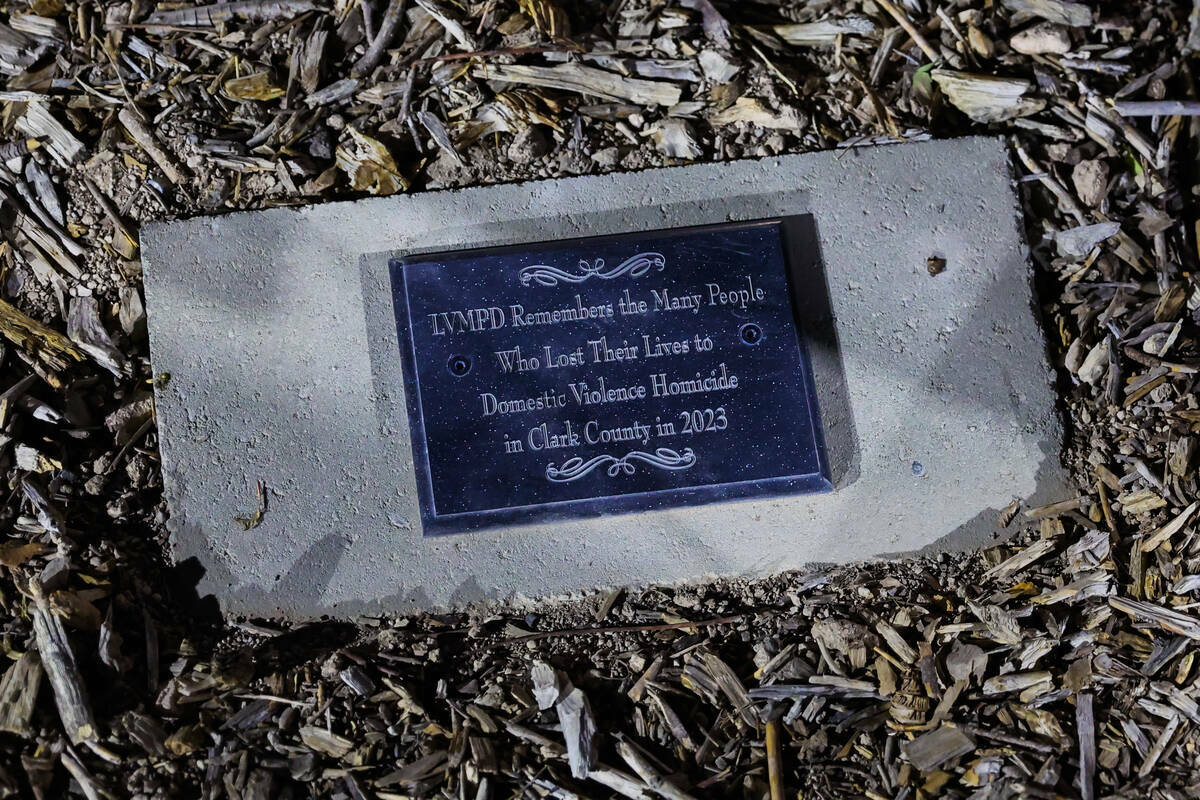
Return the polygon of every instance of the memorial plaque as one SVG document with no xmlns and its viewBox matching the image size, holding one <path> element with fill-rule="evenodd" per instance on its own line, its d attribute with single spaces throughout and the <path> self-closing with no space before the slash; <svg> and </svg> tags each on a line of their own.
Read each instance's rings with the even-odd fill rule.
<svg viewBox="0 0 1200 800">
<path fill-rule="evenodd" d="M 795 275 L 815 267 L 817 248 L 812 216 L 803 216 L 496 248 L 417 255 L 391 261 L 392 282 L 424 532 L 443 533 L 504 524 L 827 490 L 831 485 Z"/>
</svg>

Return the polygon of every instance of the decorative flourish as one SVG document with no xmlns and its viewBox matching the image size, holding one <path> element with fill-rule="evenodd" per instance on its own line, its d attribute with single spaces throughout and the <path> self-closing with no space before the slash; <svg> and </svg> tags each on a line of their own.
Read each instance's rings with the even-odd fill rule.
<svg viewBox="0 0 1200 800">
<path fill-rule="evenodd" d="M 630 257 L 617 266 L 606 270 L 604 258 L 597 258 L 592 262 L 581 259 L 578 263 L 581 272 L 577 274 L 547 265 L 532 265 L 522 268 L 519 273 L 519 278 L 522 285 L 527 286 L 534 282 L 542 286 L 556 286 L 560 281 L 570 283 L 582 283 L 593 277 L 608 280 L 624 275 L 639 277 L 654 269 L 661 271 L 665 268 L 665 258 L 661 253 L 647 252 Z"/>
<path fill-rule="evenodd" d="M 682 453 L 666 448 L 659 448 L 653 453 L 634 450 L 620 458 L 610 455 L 599 455 L 585 461 L 582 457 L 575 457 L 566 461 L 559 467 L 548 465 L 546 471 L 547 479 L 554 482 L 570 482 L 581 478 L 597 468 L 607 464 L 607 475 L 612 478 L 622 472 L 627 475 L 633 474 L 636 468 L 633 462 L 638 461 L 655 468 L 675 471 L 687 469 L 696 464 L 697 458 L 692 448 L 685 448 Z"/>
</svg>

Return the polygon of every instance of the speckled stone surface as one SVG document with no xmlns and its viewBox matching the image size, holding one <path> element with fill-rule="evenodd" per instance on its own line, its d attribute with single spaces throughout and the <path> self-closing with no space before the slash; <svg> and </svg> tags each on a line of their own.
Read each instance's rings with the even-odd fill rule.
<svg viewBox="0 0 1200 800">
<path fill-rule="evenodd" d="M 821 271 L 812 215 L 777 220 L 738 222 L 395 259 L 392 276 L 423 531 L 430 534 L 779 495 L 831 490 L 832 476 L 824 445 L 808 347 L 829 314 L 810 311 L 812 277 Z M 787 425 L 763 409 L 787 409 Z"/>
<path fill-rule="evenodd" d="M 298 617 L 439 608 L 486 600 L 570 594 L 614 585 L 696 581 L 714 576 L 761 575 L 811 564 L 977 544 L 990 538 L 999 509 L 1018 496 L 1034 503 L 1060 499 L 1066 488 L 1059 456 L 1062 435 L 1043 336 L 1032 309 L 1031 276 L 1004 144 L 1001 139 L 975 138 L 459 190 L 213 217 L 150 226 L 142 233 L 153 369 L 171 376 L 156 394 L 174 556 L 203 566 L 200 592 L 215 594 L 228 611 Z M 418 253 L 802 214 L 814 215 L 833 321 L 811 352 L 835 487 L 830 494 L 775 497 L 434 536 L 422 535 L 388 265 L 390 258 Z M 254 512 L 258 480 L 269 486 L 269 507 L 260 526 L 246 532 L 235 519 Z M 925 267 L 930 255 L 947 259 L 947 270 L 932 278 Z M 764 409 L 786 423 L 786 410 Z"/>
</svg>

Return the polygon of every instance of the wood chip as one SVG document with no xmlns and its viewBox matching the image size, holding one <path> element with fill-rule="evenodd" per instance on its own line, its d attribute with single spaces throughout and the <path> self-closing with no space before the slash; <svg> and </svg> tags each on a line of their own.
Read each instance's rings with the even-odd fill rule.
<svg viewBox="0 0 1200 800">
<path fill-rule="evenodd" d="M 43 669 L 40 657 L 36 652 L 31 651 L 23 654 L 8 668 L 0 682 L 0 731 L 27 738 L 35 731 L 30 726 L 38 692 L 42 681 Z"/>
<path fill-rule="evenodd" d="M 906 759 L 921 772 L 930 772 L 975 750 L 974 740 L 960 729 L 950 725 L 942 726 L 902 745 L 901 749 Z"/>
<path fill-rule="evenodd" d="M 950 102 L 974 121 L 982 123 L 995 123 L 1035 114 L 1045 108 L 1046 102 L 1040 98 L 1027 96 L 1034 87 L 1029 81 L 988 76 L 943 69 L 934 69 L 931 74 L 932 78 L 946 95 Z"/>
<path fill-rule="evenodd" d="M 554 67 L 543 67 L 520 65 L 490 65 L 474 69 L 472 75 L 487 80 L 531 86 L 539 86 L 580 93 L 608 100 L 624 101 L 647 105 L 671 106 L 679 102 L 682 90 L 670 83 L 623 77 L 597 68 L 568 62 Z"/>
<path fill-rule="evenodd" d="M 68 739 L 75 744 L 98 737 L 98 733 L 85 685 L 74 654 L 59 616 L 54 613 L 43 589 L 37 578 L 29 581 L 29 590 L 33 603 L 32 612 L 35 635 L 41 662 L 49 679 L 60 719 Z"/>
</svg>

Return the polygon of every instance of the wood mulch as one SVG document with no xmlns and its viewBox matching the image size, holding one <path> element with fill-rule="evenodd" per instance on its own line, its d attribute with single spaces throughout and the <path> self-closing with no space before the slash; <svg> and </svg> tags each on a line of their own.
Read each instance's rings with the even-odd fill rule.
<svg viewBox="0 0 1200 800">
<path fill-rule="evenodd" d="M 695 0 L 241 0 L 205 6 L 144 0 L 24 0 L 6 5 L 0 27 L 0 457 L 8 488 L 0 513 L 0 797 L 271 798 L 923 798 L 1190 798 L 1200 793 L 1200 511 L 1196 213 L 1200 127 L 1193 54 L 1200 45 L 1200 12 L 1187 3 L 1043 0 L 814 0 L 784 3 Z M 996 514 L 997 545 L 981 551 L 821 569 L 767 580 L 621 591 L 567 603 L 481 608 L 452 614 L 307 623 L 222 619 L 210 600 L 193 596 L 194 564 L 169 564 L 151 388 L 171 377 L 152 373 L 146 342 L 137 231 L 155 219 L 437 188 L 971 134 L 1008 135 L 1070 442 L 1065 453 L 1078 493 L 1043 509 L 1014 504 Z M 265 501 L 232 531 L 249 536 L 270 505 Z"/>
</svg>

